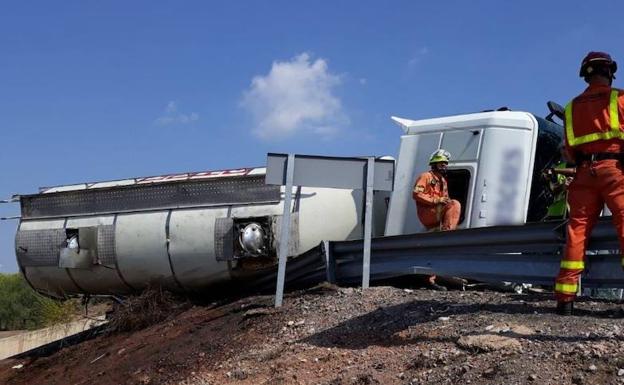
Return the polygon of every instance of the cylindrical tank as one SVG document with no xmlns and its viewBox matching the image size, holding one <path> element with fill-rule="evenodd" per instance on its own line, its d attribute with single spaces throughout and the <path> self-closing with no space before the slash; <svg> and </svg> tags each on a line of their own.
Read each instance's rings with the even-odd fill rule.
<svg viewBox="0 0 624 385">
<path fill-rule="evenodd" d="M 51 296 L 62 297 L 77 294 L 123 294 L 142 289 L 153 283 L 181 291 L 198 291 L 233 278 L 253 274 L 254 269 L 276 264 L 277 243 L 283 207 L 283 187 L 264 185 L 265 168 L 258 168 L 137 179 L 43 189 L 40 193 L 21 197 L 22 217 L 16 237 L 16 254 L 21 271 L 30 284 L 40 292 Z M 295 256 L 317 246 L 321 240 L 342 240 L 362 238 L 362 211 L 364 195 L 362 191 L 304 187 L 294 188 L 289 255 Z M 385 218 L 386 201 L 377 195 L 375 233 L 381 234 L 385 225 L 378 218 Z"/>
</svg>

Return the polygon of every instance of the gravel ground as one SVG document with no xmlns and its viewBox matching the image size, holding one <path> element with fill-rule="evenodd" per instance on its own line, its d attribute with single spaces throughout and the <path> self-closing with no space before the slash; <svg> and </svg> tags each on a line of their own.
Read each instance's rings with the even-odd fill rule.
<svg viewBox="0 0 624 385">
<path fill-rule="evenodd" d="M 250 297 L 215 308 L 196 306 L 170 319 L 136 332 L 107 335 L 66 348 L 49 357 L 34 359 L 0 361 L 0 384 L 170 384 L 193 385 L 222 384 L 310 384 L 334 385 L 379 384 L 624 384 L 624 331 L 622 305 L 614 302 L 582 299 L 577 303 L 577 316 L 561 317 L 553 313 L 554 302 L 550 294 L 515 294 L 492 291 L 435 291 L 389 287 L 376 287 L 366 290 L 322 286 L 288 295 L 283 308 L 275 309 L 271 306 L 272 297 Z M 23 364 L 22 369 L 11 369 L 16 364 Z"/>
</svg>

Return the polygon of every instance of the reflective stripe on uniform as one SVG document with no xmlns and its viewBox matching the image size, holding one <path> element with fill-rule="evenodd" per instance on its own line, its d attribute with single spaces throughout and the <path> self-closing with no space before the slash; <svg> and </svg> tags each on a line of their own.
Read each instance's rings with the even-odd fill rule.
<svg viewBox="0 0 624 385">
<path fill-rule="evenodd" d="M 555 286 L 555 291 L 560 293 L 569 294 L 573 294 L 577 293 L 578 289 L 578 285 L 576 284 L 572 284 L 556 283 Z"/>
<path fill-rule="evenodd" d="M 567 141 L 570 146 L 577 146 L 583 144 L 600 140 L 607 140 L 615 138 L 624 139 L 624 132 L 620 131 L 619 113 L 618 102 L 619 90 L 612 90 L 610 94 L 609 108 L 610 130 L 605 132 L 600 132 L 588 134 L 582 136 L 576 137 L 573 128 L 572 107 L 573 101 L 567 104 L 565 108 L 565 128 Z"/>
<path fill-rule="evenodd" d="M 584 261 L 574 261 L 562 260 L 560 266 L 561 268 L 568 269 L 584 269 Z"/>
</svg>

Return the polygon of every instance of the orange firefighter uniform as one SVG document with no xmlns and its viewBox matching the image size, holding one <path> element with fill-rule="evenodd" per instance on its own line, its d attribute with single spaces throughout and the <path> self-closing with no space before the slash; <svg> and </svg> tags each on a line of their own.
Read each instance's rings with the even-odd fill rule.
<svg viewBox="0 0 624 385">
<path fill-rule="evenodd" d="M 461 204 L 456 200 L 450 200 L 448 192 L 448 184 L 446 178 L 440 174 L 431 170 L 420 175 L 417 179 L 413 189 L 413 198 L 416 203 L 418 216 L 422 224 L 428 229 L 451 230 L 456 229 L 460 218 Z M 444 198 L 448 199 L 446 203 Z"/>
<path fill-rule="evenodd" d="M 569 187 L 568 200 L 570 208 L 570 218 L 567 228 L 567 241 L 555 285 L 555 297 L 560 304 L 573 301 L 578 290 L 579 277 L 583 271 L 586 247 L 588 239 L 605 203 L 612 213 L 614 222 L 620 241 L 620 248 L 624 251 L 624 175 L 623 171 L 624 161 L 624 132 L 620 122 L 624 122 L 624 91 L 618 90 L 606 85 L 593 84 L 568 104 L 565 113 L 565 141 L 567 155 L 577 163 L 577 173 Z"/>
</svg>

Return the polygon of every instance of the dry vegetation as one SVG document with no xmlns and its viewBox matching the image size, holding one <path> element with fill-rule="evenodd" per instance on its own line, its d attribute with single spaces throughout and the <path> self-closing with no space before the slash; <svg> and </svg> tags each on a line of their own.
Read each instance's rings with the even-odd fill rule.
<svg viewBox="0 0 624 385">
<path fill-rule="evenodd" d="M 140 295 L 129 297 L 125 300 L 123 304 L 116 306 L 110 317 L 107 329 L 110 332 L 123 332 L 136 331 L 174 317 L 190 307 L 190 302 L 184 298 L 175 295 L 159 286 L 152 286 L 143 291 Z"/>
</svg>

